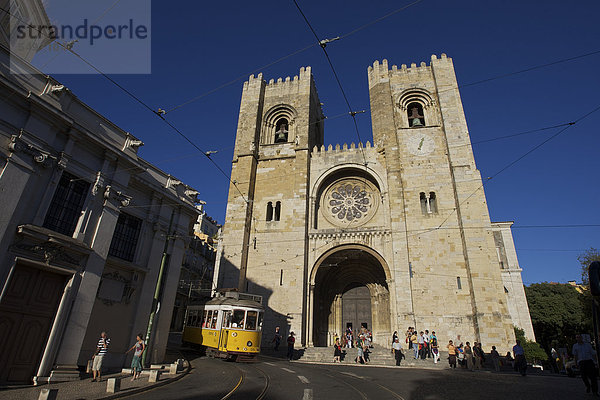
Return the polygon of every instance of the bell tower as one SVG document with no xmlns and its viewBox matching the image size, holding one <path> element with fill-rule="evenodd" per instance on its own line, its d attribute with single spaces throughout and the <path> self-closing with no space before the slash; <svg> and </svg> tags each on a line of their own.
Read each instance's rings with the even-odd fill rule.
<svg viewBox="0 0 600 400">
<path fill-rule="evenodd" d="M 431 63 L 388 68 L 387 59 L 368 68 L 369 85 L 374 143 L 384 149 L 389 189 L 390 203 L 398 205 L 390 209 L 394 248 L 394 264 L 399 272 L 397 288 L 413 292 L 413 304 L 398 312 L 399 327 L 412 320 L 418 326 L 443 326 L 449 332 L 475 338 L 486 343 L 510 343 L 514 338 L 495 247 L 489 214 L 480 174 L 476 167 L 452 60 L 442 53 L 441 58 L 432 55 Z M 435 311 L 435 319 L 419 309 L 414 293 L 426 301 L 428 310 Z"/>
<path fill-rule="evenodd" d="M 237 287 L 241 290 L 268 296 L 274 287 L 288 286 L 289 290 L 272 294 L 283 298 L 271 303 L 280 305 L 285 314 L 302 313 L 301 301 L 303 293 L 306 265 L 308 198 L 308 185 L 310 170 L 310 149 L 323 144 L 323 114 L 310 67 L 302 67 L 297 76 L 266 82 L 260 73 L 257 77 L 252 76 L 244 83 L 237 130 L 231 178 L 235 184 L 230 184 L 219 269 L 223 280 L 217 284 L 221 287 Z M 285 297 L 296 297 L 295 303 Z"/>
</svg>

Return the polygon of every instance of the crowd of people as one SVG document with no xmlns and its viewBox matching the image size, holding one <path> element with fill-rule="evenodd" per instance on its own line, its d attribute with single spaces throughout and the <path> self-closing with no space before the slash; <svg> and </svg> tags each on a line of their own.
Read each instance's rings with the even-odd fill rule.
<svg viewBox="0 0 600 400">
<path fill-rule="evenodd" d="M 488 356 L 491 360 L 493 370 L 499 373 L 501 365 L 508 365 L 525 377 L 527 368 L 527 361 L 525 357 L 525 352 L 518 339 L 512 348 L 513 352 L 508 351 L 506 355 L 502 357 L 497 350 L 496 346 L 492 346 L 487 357 L 483 349 L 482 343 L 474 341 L 472 345 L 469 341 L 463 341 L 460 334 L 454 340 L 450 340 L 445 347 L 448 353 L 448 362 L 451 369 L 461 368 L 473 371 L 483 369 Z M 368 364 L 370 350 L 373 346 L 373 333 L 363 326 L 357 333 L 349 326 L 341 337 L 335 334 L 333 363 L 339 363 L 347 353 L 344 349 L 356 349 L 355 363 Z M 434 363 L 438 364 L 440 357 L 440 348 L 435 331 L 429 332 L 429 330 L 419 331 L 413 327 L 409 327 L 405 333 L 404 342 L 406 346 L 407 354 L 417 360 L 433 359 Z M 581 335 L 576 336 L 577 343 L 573 346 L 572 353 L 581 373 L 582 379 L 588 392 L 598 397 L 597 370 L 595 362 L 596 352 L 588 342 L 584 342 Z M 406 358 L 398 332 L 394 331 L 392 338 L 392 352 L 395 358 L 397 367 L 401 364 L 402 359 Z M 295 340 L 294 333 L 290 332 L 288 339 L 288 359 L 292 360 Z M 282 338 L 278 326 L 273 341 L 275 350 L 277 350 Z M 98 347 L 102 348 L 99 341 Z"/>
<path fill-rule="evenodd" d="M 354 363 L 369 364 L 369 358 L 370 348 L 373 348 L 372 341 L 373 341 L 372 332 L 363 326 L 358 332 L 353 331 L 352 327 L 348 327 L 345 332 L 340 338 L 337 333 L 334 336 L 334 362 L 341 362 L 342 358 L 345 354 L 342 348 L 356 348 L 357 354 Z"/>
</svg>

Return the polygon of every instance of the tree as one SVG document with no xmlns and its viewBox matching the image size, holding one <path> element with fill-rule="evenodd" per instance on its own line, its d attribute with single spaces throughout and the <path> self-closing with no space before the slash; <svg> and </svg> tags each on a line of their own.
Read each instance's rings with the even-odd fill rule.
<svg viewBox="0 0 600 400">
<path fill-rule="evenodd" d="M 533 362 L 534 364 L 538 361 L 544 361 L 548 360 L 548 355 L 541 346 L 537 343 L 529 340 L 525 337 L 523 329 L 514 326 L 515 335 L 517 340 L 519 340 L 523 348 L 525 355 L 526 360 Z"/>
<path fill-rule="evenodd" d="M 600 261 L 600 251 L 595 248 L 591 247 L 587 250 L 586 250 L 577 257 L 577 260 L 580 262 L 582 270 L 581 269 L 582 275 L 582 282 L 585 286 L 589 285 L 589 280 L 588 269 L 590 264 L 594 261 Z"/>
<path fill-rule="evenodd" d="M 543 283 L 536 283 L 525 288 L 531 318 L 537 340 L 547 352 L 553 347 L 570 347 L 574 342 L 575 333 L 592 333 L 591 314 L 587 313 L 584 301 L 584 296 L 577 291 L 575 287 L 569 284 Z"/>
</svg>

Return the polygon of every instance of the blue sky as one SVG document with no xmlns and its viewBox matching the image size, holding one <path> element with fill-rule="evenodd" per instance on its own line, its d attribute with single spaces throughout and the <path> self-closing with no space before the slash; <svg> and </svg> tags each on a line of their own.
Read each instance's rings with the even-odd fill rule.
<svg viewBox="0 0 600 400">
<path fill-rule="evenodd" d="M 445 53 L 454 60 L 459 86 L 526 68 L 600 50 L 599 2 L 588 0 L 569 4 L 557 1 L 457 1 L 425 0 L 326 47 L 354 110 L 368 110 L 357 117 L 363 142 L 372 138 L 366 70 L 375 60 L 388 59 L 390 65 L 429 62 L 431 55 Z M 313 37 L 292 1 L 234 2 L 187 2 L 177 0 L 152 3 L 152 74 L 111 76 L 153 108 L 169 109 L 239 78 L 236 82 L 167 114 L 167 118 L 204 150 L 219 150 L 212 157 L 225 171 L 230 171 L 242 83 L 252 71 L 313 43 Z M 485 188 L 492 221 L 515 220 L 515 226 L 600 224 L 598 201 L 600 193 L 598 161 L 600 111 L 582 120 L 490 181 Z M 586 57 L 460 89 L 472 142 L 476 142 L 573 121 L 600 105 L 600 53 Z M 140 155 L 200 191 L 209 215 L 224 223 L 228 183 L 218 170 L 163 122 L 99 75 L 54 75 L 91 106 L 145 142 Z M 599 247 L 600 227 L 576 228 L 517 228 L 513 230 L 524 282 L 581 280 L 577 255 L 586 248 Z M 320 37 L 341 36 L 411 2 L 345 0 L 341 1 L 298 1 Z M 261 70 L 267 79 L 297 75 L 301 66 L 311 65 L 326 116 L 333 117 L 348 111 L 320 48 L 315 46 Z M 473 145 L 477 165 L 483 177 L 491 176 L 556 132 L 557 128 L 508 139 Z M 340 117 L 325 122 L 325 144 L 357 141 L 350 117 Z M 109 19 L 112 13 L 131 12 L 117 4 L 104 18 Z M 66 53 L 54 62 L 81 62 Z M 123 63 L 135 62 L 120 54 Z M 115 2 L 107 0 L 106 9 Z"/>
</svg>

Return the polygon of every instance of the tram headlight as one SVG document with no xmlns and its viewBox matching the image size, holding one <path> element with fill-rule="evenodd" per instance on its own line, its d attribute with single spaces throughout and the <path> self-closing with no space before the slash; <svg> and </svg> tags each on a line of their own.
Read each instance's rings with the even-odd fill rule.
<svg viewBox="0 0 600 400">
<path fill-rule="evenodd" d="M 236 331 L 235 333 L 234 331 L 231 335 L 233 336 L 231 337 L 236 337 L 237 335 Z"/>
<path fill-rule="evenodd" d="M 250 341 L 248 341 L 247 344 L 248 347 L 251 347 L 252 346 L 252 342 Z"/>
</svg>

